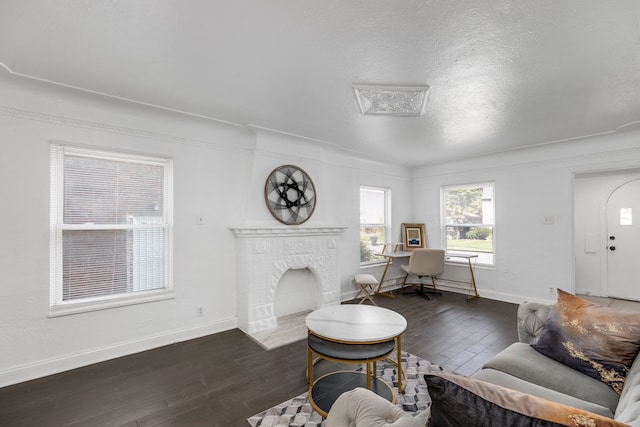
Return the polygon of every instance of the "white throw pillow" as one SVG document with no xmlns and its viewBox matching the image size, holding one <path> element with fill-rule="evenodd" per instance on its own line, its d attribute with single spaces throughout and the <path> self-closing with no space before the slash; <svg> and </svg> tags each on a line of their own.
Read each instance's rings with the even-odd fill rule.
<svg viewBox="0 0 640 427">
<path fill-rule="evenodd" d="M 429 417 L 429 410 L 418 413 L 415 417 L 404 412 L 392 403 L 371 391 L 364 388 L 357 388 L 344 393 L 336 400 L 328 414 L 325 425 L 327 427 L 424 427 Z"/>
</svg>

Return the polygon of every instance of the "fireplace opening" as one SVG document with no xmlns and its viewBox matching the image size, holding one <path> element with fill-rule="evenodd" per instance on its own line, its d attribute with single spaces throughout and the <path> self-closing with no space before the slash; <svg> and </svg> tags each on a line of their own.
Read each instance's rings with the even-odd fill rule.
<svg viewBox="0 0 640 427">
<path fill-rule="evenodd" d="M 315 275 L 307 268 L 290 269 L 285 272 L 280 279 L 277 285 L 274 298 L 274 316 L 278 318 L 311 311 L 318 307 L 318 304 L 321 299 L 317 281 Z"/>
</svg>

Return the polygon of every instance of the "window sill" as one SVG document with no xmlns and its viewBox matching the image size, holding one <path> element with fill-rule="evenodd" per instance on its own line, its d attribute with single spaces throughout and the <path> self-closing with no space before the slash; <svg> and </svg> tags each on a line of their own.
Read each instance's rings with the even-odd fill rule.
<svg viewBox="0 0 640 427">
<path fill-rule="evenodd" d="M 372 268 L 382 266 L 384 266 L 386 262 L 386 260 L 383 260 L 379 261 L 374 261 L 360 264 L 359 268 L 362 269 Z"/>
<path fill-rule="evenodd" d="M 161 291 L 149 291 L 135 295 L 105 299 L 100 299 L 96 300 L 66 303 L 58 305 L 50 306 L 48 317 L 51 318 L 102 310 L 152 302 L 166 300 L 175 298 L 174 292 L 170 290 L 163 290 Z"/>
<path fill-rule="evenodd" d="M 469 266 L 468 261 L 464 260 L 465 261 L 453 261 L 448 259 L 446 260 L 445 261 L 445 265 L 455 266 L 467 268 L 468 270 Z M 495 264 L 483 264 L 479 263 L 475 264 L 474 265 L 472 261 L 472 266 L 474 269 L 479 268 L 477 269 L 492 270 L 496 270 L 496 268 Z"/>
</svg>

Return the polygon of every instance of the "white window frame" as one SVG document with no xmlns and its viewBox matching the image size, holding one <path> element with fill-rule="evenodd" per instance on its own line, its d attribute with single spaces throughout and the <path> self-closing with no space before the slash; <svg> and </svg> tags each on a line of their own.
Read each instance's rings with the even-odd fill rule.
<svg viewBox="0 0 640 427">
<path fill-rule="evenodd" d="M 173 283 L 173 160 L 166 158 L 103 150 L 56 143 L 52 143 L 50 147 L 51 153 L 50 160 L 50 294 L 49 317 L 54 317 L 162 300 L 174 298 Z M 163 208 L 164 218 L 163 228 L 165 237 L 164 248 L 164 287 L 160 289 L 148 290 L 64 301 L 62 292 L 63 262 L 63 240 L 62 235 L 64 230 L 87 230 L 144 229 L 146 224 L 63 224 L 64 202 L 64 159 L 66 155 L 90 157 L 118 161 L 157 165 L 164 168 Z"/>
<path fill-rule="evenodd" d="M 493 192 L 491 203 L 491 211 L 493 223 L 467 224 L 470 226 L 477 227 L 490 226 L 492 229 L 492 246 L 491 259 L 487 261 L 487 257 L 483 257 L 481 252 L 477 252 L 478 256 L 476 264 L 489 267 L 496 266 L 496 227 L 495 204 L 496 190 L 495 182 L 491 181 L 483 181 L 468 184 L 454 185 L 449 185 L 441 187 L 441 231 L 442 246 L 448 253 L 455 254 L 472 254 L 475 252 L 469 251 L 448 251 L 447 246 L 447 227 L 452 226 L 464 226 L 464 224 L 448 224 L 446 221 L 447 217 L 446 212 L 446 194 L 447 190 L 469 189 L 473 189 L 481 187 L 493 187 Z M 468 263 L 464 260 L 453 257 L 446 262 L 455 263 Z"/>
<path fill-rule="evenodd" d="M 372 226 L 384 227 L 385 242 L 381 242 L 381 244 L 385 244 L 390 243 L 391 221 L 391 206 L 392 200 L 391 193 L 391 189 L 383 187 L 379 187 L 366 185 L 360 185 L 359 190 L 359 200 L 361 199 L 361 190 L 371 190 L 384 192 L 384 223 L 378 224 L 374 224 L 360 223 L 359 228 L 358 239 L 360 242 L 361 231 L 363 227 Z M 367 261 L 361 261 L 360 266 L 367 266 L 380 264 L 387 261 L 383 258 L 379 260 Z"/>
</svg>

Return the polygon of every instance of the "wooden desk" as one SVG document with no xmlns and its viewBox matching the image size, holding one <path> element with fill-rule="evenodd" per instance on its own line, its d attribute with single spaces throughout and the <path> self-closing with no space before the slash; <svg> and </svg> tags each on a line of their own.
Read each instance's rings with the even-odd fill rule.
<svg viewBox="0 0 640 427">
<path fill-rule="evenodd" d="M 475 269 L 475 264 L 479 255 L 455 254 L 447 254 L 445 255 L 445 259 L 456 258 L 466 259 L 469 267 L 470 275 L 470 281 L 468 282 L 459 281 L 455 280 L 443 279 L 452 282 L 465 283 L 470 285 L 472 294 L 467 297 L 467 300 L 471 300 L 476 299 L 480 297 L 477 290 L 474 271 Z M 471 262 L 473 258 L 473 263 Z"/>
<path fill-rule="evenodd" d="M 381 290 L 383 283 L 386 279 L 386 275 L 390 265 L 395 258 L 405 258 L 410 257 L 411 253 L 410 251 L 403 251 L 398 249 L 404 245 L 401 243 L 388 243 L 384 245 L 382 251 L 378 255 L 382 256 L 386 258 L 386 263 L 381 277 L 377 288 L 374 294 L 390 298 L 395 298 L 391 291 L 387 292 L 382 292 Z M 390 251 L 386 251 L 389 246 L 391 249 Z"/>
<path fill-rule="evenodd" d="M 378 255 L 382 256 L 386 258 L 386 263 L 377 288 L 374 294 L 390 298 L 395 298 L 391 291 L 387 292 L 382 292 L 383 283 L 386 279 L 387 272 L 393 260 L 397 258 L 407 258 L 411 256 L 412 252 L 408 251 L 398 250 L 404 245 L 401 243 L 388 243 L 383 245 L 383 249 Z M 470 281 L 466 282 L 457 280 L 441 279 L 453 282 L 469 284 L 471 295 L 467 296 L 467 300 L 473 300 L 480 297 L 477 289 L 475 277 L 475 266 L 478 256 L 477 254 L 467 254 L 445 253 L 445 260 L 452 258 L 466 259 L 469 269 L 470 277 Z"/>
</svg>

